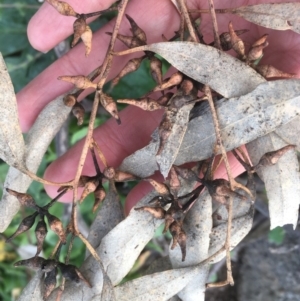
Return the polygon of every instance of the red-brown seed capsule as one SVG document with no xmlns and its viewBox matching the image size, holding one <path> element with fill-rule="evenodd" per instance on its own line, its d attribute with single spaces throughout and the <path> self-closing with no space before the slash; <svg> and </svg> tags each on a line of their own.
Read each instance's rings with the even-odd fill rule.
<svg viewBox="0 0 300 301">
<path fill-rule="evenodd" d="M 47 234 L 47 227 L 45 222 L 44 219 L 41 219 L 38 223 L 35 230 L 35 233 L 37 241 L 37 249 L 36 256 L 42 251 L 43 243 Z"/>
<path fill-rule="evenodd" d="M 92 287 L 90 283 L 86 280 L 77 268 L 73 265 L 66 265 L 62 263 L 59 263 L 59 267 L 63 276 L 65 278 L 75 282 L 75 283 L 79 283 L 81 279 L 88 287 Z"/>
<path fill-rule="evenodd" d="M 171 250 L 173 250 L 178 242 L 179 247 L 180 246 L 182 254 L 182 261 L 184 261 L 186 256 L 186 238 L 187 240 L 186 234 L 183 229 L 182 226 L 182 224 L 176 221 L 174 221 L 170 226 L 170 231 L 172 235 L 173 239 L 173 244 L 172 242 Z"/>
<path fill-rule="evenodd" d="M 228 27 L 231 40 L 233 50 L 237 53 L 242 60 L 244 60 L 246 59 L 245 52 L 245 47 L 243 41 L 238 37 L 233 28 L 232 22 L 229 22 L 229 23 Z"/>
<path fill-rule="evenodd" d="M 123 99 L 116 101 L 119 103 L 124 103 L 136 106 L 146 111 L 154 111 L 162 108 L 162 107 L 158 102 L 147 97 L 148 98 L 138 99 L 140 100 L 130 99 Z"/>
<path fill-rule="evenodd" d="M 24 260 L 19 261 L 14 263 L 15 268 L 16 267 L 23 266 L 30 268 L 34 270 L 38 270 L 42 269 L 42 267 L 45 261 L 45 259 L 41 257 L 37 256 Z"/>
<path fill-rule="evenodd" d="M 227 51 L 231 49 L 232 49 L 232 43 L 231 39 L 230 34 L 229 32 L 225 32 L 220 35 L 220 40 L 223 51 Z M 248 30 L 244 29 L 242 30 L 236 30 L 235 33 L 238 36 L 246 32 L 248 32 Z"/>
<path fill-rule="evenodd" d="M 120 72 L 117 77 L 115 77 L 112 81 L 112 86 L 113 88 L 116 84 L 117 85 L 121 78 L 122 78 L 126 75 L 137 70 L 139 67 L 143 59 L 142 57 L 140 58 L 136 58 L 132 59 L 129 61 L 127 63 L 124 67 Z"/>
<path fill-rule="evenodd" d="M 170 194 L 169 189 L 166 184 L 160 183 L 152 179 L 144 179 L 144 180 L 149 182 L 159 194 L 163 196 L 168 195 Z"/>
<path fill-rule="evenodd" d="M 159 85 L 153 89 L 153 92 L 164 90 L 178 85 L 182 82 L 183 77 L 182 73 L 178 72 L 175 72 L 171 77 L 163 81 L 164 82 L 160 85 Z"/>
<path fill-rule="evenodd" d="M 154 56 L 153 55 L 150 59 L 150 68 L 151 74 L 153 78 L 159 86 L 160 85 L 162 84 L 162 64 L 161 60 L 160 60 Z"/>
<path fill-rule="evenodd" d="M 6 191 L 10 194 L 16 197 L 22 206 L 25 206 L 31 208 L 37 209 L 38 207 L 35 202 L 32 196 L 28 194 L 24 193 L 20 193 L 11 189 L 7 188 L 6 187 Z"/>
<path fill-rule="evenodd" d="M 50 4 L 61 14 L 66 16 L 70 16 L 77 17 L 78 14 L 77 14 L 71 6 L 67 3 L 62 1 L 52 0 L 45 0 Z"/>
<path fill-rule="evenodd" d="M 51 230 L 57 234 L 64 245 L 66 242 L 66 236 L 65 231 L 64 231 L 62 222 L 56 217 L 52 215 L 49 213 L 46 214 Z"/>
<path fill-rule="evenodd" d="M 106 193 L 101 183 L 94 192 L 94 196 L 95 198 L 94 202 L 93 209 L 92 208 L 93 213 L 97 210 L 99 206 L 105 198 L 106 197 Z"/>
<path fill-rule="evenodd" d="M 77 124 L 80 125 L 82 125 L 84 120 L 85 109 L 84 108 L 81 104 L 77 102 L 73 107 L 72 110 L 73 115 L 75 116 L 77 120 Z"/>
<path fill-rule="evenodd" d="M 147 41 L 145 32 L 141 29 L 131 17 L 127 14 L 125 14 L 126 17 L 130 23 L 133 35 L 140 40 L 144 44 L 146 44 Z"/>
<path fill-rule="evenodd" d="M 94 192 L 99 184 L 99 179 L 97 178 L 91 178 L 85 185 L 80 199 L 80 203 L 82 203 L 85 198 L 91 193 Z"/>
<path fill-rule="evenodd" d="M 58 80 L 61 80 L 74 84 L 76 88 L 81 89 L 85 89 L 92 88 L 96 89 L 97 86 L 98 85 L 90 81 L 90 79 L 85 76 L 81 75 L 77 76 L 60 76 L 59 75 Z"/>
<path fill-rule="evenodd" d="M 263 155 L 259 161 L 259 163 L 253 168 L 257 169 L 262 166 L 268 166 L 275 165 L 282 156 L 288 151 L 295 148 L 295 146 L 293 145 L 288 145 L 276 151 L 269 152 Z"/>
<path fill-rule="evenodd" d="M 117 107 L 115 102 L 112 97 L 111 97 L 104 93 L 99 93 L 97 94 L 100 99 L 99 99 L 101 104 L 104 108 L 111 116 L 115 118 L 118 124 L 121 124 L 121 121 L 119 117 Z"/>
<path fill-rule="evenodd" d="M 50 295 L 55 288 L 56 286 L 56 280 L 57 272 L 57 268 L 55 268 L 50 272 L 48 272 L 44 280 L 43 287 L 43 299 L 46 300 Z"/>
<path fill-rule="evenodd" d="M 85 46 L 85 55 L 87 58 L 89 54 L 90 54 L 92 46 L 92 36 L 93 34 L 91 28 L 87 25 L 85 30 L 81 36 L 81 38 Z"/>
<path fill-rule="evenodd" d="M 33 225 L 35 221 L 35 219 L 38 214 L 36 211 L 35 213 L 29 216 L 28 216 L 22 220 L 18 228 L 14 234 L 5 240 L 7 241 L 5 242 L 9 242 L 14 238 L 20 234 L 25 232 L 30 229 Z"/>
<path fill-rule="evenodd" d="M 270 65 L 260 65 L 255 67 L 256 71 L 260 74 L 267 79 L 272 78 L 294 78 L 295 76 L 295 74 L 287 73 L 277 69 L 274 67 Z"/>
<path fill-rule="evenodd" d="M 73 107 L 76 103 L 77 102 L 77 98 L 73 95 L 71 94 L 67 94 L 69 95 L 66 95 L 63 99 L 64 104 L 69 107 Z"/>
<path fill-rule="evenodd" d="M 80 17 L 81 18 L 76 19 L 73 25 L 74 35 L 73 42 L 72 40 L 71 47 L 74 47 L 77 43 L 81 37 L 82 35 L 86 30 L 86 20 L 84 18 Z"/>
<path fill-rule="evenodd" d="M 146 211 L 153 215 L 155 218 L 159 219 L 163 219 L 165 215 L 165 210 L 163 208 L 159 207 L 154 207 L 146 206 L 142 206 L 144 207 L 134 208 L 136 211 Z"/>
</svg>

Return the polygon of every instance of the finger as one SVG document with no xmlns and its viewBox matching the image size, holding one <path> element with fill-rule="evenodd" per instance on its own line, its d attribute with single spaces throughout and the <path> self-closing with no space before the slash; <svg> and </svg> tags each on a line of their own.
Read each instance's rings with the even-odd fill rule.
<svg viewBox="0 0 300 301">
<path fill-rule="evenodd" d="M 126 199 L 125 206 L 125 211 L 126 215 L 128 215 L 130 211 L 136 204 L 139 201 L 147 194 L 151 191 L 153 190 L 153 188 L 149 183 L 145 182 L 141 182 L 132 189 L 129 193 Z M 243 167 L 233 155 L 231 152 L 227 154 L 232 173 L 233 177 L 236 177 L 245 171 Z M 214 177 L 215 179 L 219 178 L 223 178 L 228 179 L 227 173 L 224 165 L 223 162 L 215 173 Z M 160 176 L 160 180 L 163 181 L 162 176 Z M 243 150 L 246 151 L 245 147 L 243 147 Z"/>
<path fill-rule="evenodd" d="M 47 103 L 72 88 L 72 85 L 57 80 L 57 77 L 63 75 L 86 75 L 101 64 L 104 58 L 107 48 L 103 46 L 108 44 L 110 38 L 104 33 L 112 30 L 113 23 L 111 22 L 95 34 L 93 40 L 92 52 L 87 59 L 84 55 L 84 47 L 81 43 L 64 56 L 50 66 L 21 91 L 17 94 L 18 102 L 18 107 L 20 114 L 20 123 L 23 131 L 28 131 L 38 114 Z M 135 17 L 136 22 L 142 28 L 147 28 L 146 32 L 149 43 L 160 40 L 163 33 L 168 36 L 172 36 L 178 27 L 179 21 L 179 17 L 171 3 L 169 1 L 157 2 L 152 0 L 146 1 L 131 1 L 128 6 L 127 13 Z M 114 78 L 128 60 L 128 56 L 124 57 L 115 57 L 113 63 L 112 69 L 109 75 L 109 79 Z M 129 26 L 127 21 L 123 21 L 120 32 L 124 34 L 130 35 Z M 117 41 L 116 50 L 123 49 L 124 45 Z M 153 22 L 153 16 L 157 17 L 158 21 Z M 140 12 L 135 16 L 136 10 Z"/>
<path fill-rule="evenodd" d="M 73 33 L 73 24 L 76 18 L 64 16 L 58 13 L 55 8 L 51 6 L 48 2 L 45 2 L 40 8 L 30 21 L 28 25 L 28 38 L 32 46 L 39 51 L 46 52 L 53 48 L 60 42 Z M 88 13 L 96 11 L 100 11 L 106 9 L 111 6 L 111 4 L 115 2 L 114 0 L 92 1 L 71 0 L 67 2 L 69 3 L 77 13 Z M 92 21 L 89 18 L 88 21 Z"/>
<path fill-rule="evenodd" d="M 117 125 L 116 121 L 111 119 L 99 128 L 94 131 L 94 137 L 107 160 L 109 166 L 118 167 L 124 158 L 139 149 L 148 144 L 151 139 L 151 134 L 160 122 L 163 112 L 161 111 L 147 112 L 135 107 L 128 107 L 119 114 L 122 121 L 121 126 Z M 79 160 L 83 145 L 83 140 L 74 146 L 65 154 L 52 163 L 47 169 L 44 176 L 48 180 L 58 182 L 62 182 L 70 180 L 74 178 L 78 165 Z M 95 170 L 90 153 L 86 160 L 83 172 L 84 175 L 95 175 Z M 57 187 L 51 186 L 46 186 L 45 188 L 48 194 L 53 197 L 57 195 Z M 71 193 L 62 198 L 63 201 L 71 201 Z"/>
</svg>

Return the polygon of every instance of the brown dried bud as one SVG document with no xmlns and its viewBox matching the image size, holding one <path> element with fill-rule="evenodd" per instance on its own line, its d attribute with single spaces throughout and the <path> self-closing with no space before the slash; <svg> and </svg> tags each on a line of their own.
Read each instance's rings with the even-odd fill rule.
<svg viewBox="0 0 300 301">
<path fill-rule="evenodd" d="M 59 267 L 63 276 L 65 278 L 75 282 L 75 283 L 79 283 L 80 280 L 82 280 L 87 286 L 91 288 L 92 287 L 90 283 L 86 280 L 77 268 L 73 265 L 66 265 L 62 263 L 59 263 Z"/>
<path fill-rule="evenodd" d="M 179 167 L 177 166 L 173 166 L 173 167 L 181 178 L 182 178 L 189 181 L 197 181 L 198 179 L 197 175 L 190 169 L 186 168 Z"/>
<path fill-rule="evenodd" d="M 247 56 L 247 60 L 248 62 L 255 61 L 262 57 L 263 55 L 263 49 L 269 45 L 267 41 L 266 40 L 268 36 L 267 34 L 265 35 L 264 35 L 254 43 L 251 47 Z"/>
<path fill-rule="evenodd" d="M 86 30 L 86 26 L 87 26 L 85 18 L 79 17 L 81 18 L 76 19 L 73 25 L 74 35 L 73 42 L 72 40 L 71 47 L 74 47 L 77 43 L 81 37 L 82 35 Z"/>
<path fill-rule="evenodd" d="M 52 0 L 45 0 L 50 4 L 61 14 L 66 16 L 70 16 L 77 17 L 78 15 L 71 6 L 67 3 L 62 1 Z"/>
<path fill-rule="evenodd" d="M 164 80 L 162 84 L 158 86 L 153 89 L 153 92 L 164 90 L 178 85 L 182 82 L 183 76 L 181 72 L 175 72 L 171 77 L 165 80 Z"/>
<path fill-rule="evenodd" d="M 167 196 L 170 195 L 169 189 L 168 186 L 162 183 L 160 183 L 152 179 L 144 179 L 144 180 L 149 182 L 159 194 L 163 196 Z"/>
<path fill-rule="evenodd" d="M 14 234 L 5 240 L 7 241 L 5 242 L 9 242 L 14 238 L 20 234 L 25 232 L 30 229 L 33 225 L 35 221 L 35 219 L 38 214 L 36 211 L 35 213 L 29 216 L 28 216 L 22 220 L 18 228 Z"/>
<path fill-rule="evenodd" d="M 172 242 L 171 250 L 173 250 L 178 242 L 179 247 L 180 246 L 182 254 L 182 261 L 184 261 L 186 256 L 186 241 L 187 239 L 186 234 L 182 227 L 182 224 L 176 221 L 174 221 L 170 226 L 170 231 L 172 235 L 173 239 L 173 244 Z"/>
<path fill-rule="evenodd" d="M 288 151 L 295 148 L 295 146 L 293 145 L 288 145 L 284 147 L 283 147 L 276 151 L 272 151 L 267 153 L 263 155 L 259 161 L 259 163 L 253 168 L 256 170 L 260 167 L 270 166 L 275 165 L 282 156 Z"/>
<path fill-rule="evenodd" d="M 24 193 L 20 193 L 11 189 L 7 188 L 6 187 L 6 191 L 10 194 L 16 197 L 22 206 L 25 206 L 31 208 L 38 209 L 38 207 L 35 202 L 31 195 Z"/>
<path fill-rule="evenodd" d="M 177 196 L 179 190 L 181 186 L 180 179 L 179 181 L 178 175 L 174 167 L 173 165 L 170 171 L 170 189 L 173 196 Z"/>
<path fill-rule="evenodd" d="M 115 118 L 118 124 L 121 124 L 121 121 L 119 117 L 117 108 L 116 104 L 113 99 L 113 98 L 109 96 L 106 94 L 102 93 L 98 93 L 98 94 L 100 98 L 100 102 L 101 104 L 104 108 L 111 116 Z"/>
<path fill-rule="evenodd" d="M 160 141 L 158 150 L 156 155 L 159 155 L 162 151 L 171 133 L 173 126 L 172 120 L 172 116 L 170 116 L 174 113 L 171 111 L 166 111 L 160 124 L 158 130 Z M 173 97 L 171 101 L 174 99 Z"/>
<path fill-rule="evenodd" d="M 92 46 L 92 36 L 93 34 L 91 28 L 87 25 L 85 30 L 81 36 L 81 38 L 85 46 L 85 55 L 87 58 L 89 54 L 90 54 Z"/>
<path fill-rule="evenodd" d="M 91 178 L 90 179 L 85 185 L 83 191 L 79 202 L 82 203 L 85 198 L 91 193 L 94 192 L 99 184 L 99 178 L 95 177 Z"/>
<path fill-rule="evenodd" d="M 77 98 L 73 95 L 71 94 L 67 94 L 69 95 L 66 95 L 63 99 L 64 104 L 69 107 L 73 107 L 76 103 L 77 102 Z"/>
<path fill-rule="evenodd" d="M 84 108 L 81 104 L 77 102 L 73 107 L 72 110 L 73 115 L 75 116 L 77 120 L 77 124 L 80 125 L 82 125 L 84 120 L 85 109 Z"/>
<path fill-rule="evenodd" d="M 245 49 L 244 42 L 238 37 L 233 28 L 232 22 L 229 22 L 229 23 L 228 27 L 231 41 L 233 50 L 237 53 L 242 60 L 245 60 L 246 58 L 245 53 Z"/>
<path fill-rule="evenodd" d="M 115 178 L 116 172 L 114 168 L 112 167 L 108 167 L 104 169 L 103 174 L 107 179 L 112 180 Z"/>
<path fill-rule="evenodd" d="M 165 210 L 163 208 L 159 207 L 155 207 L 143 206 L 144 207 L 134 208 L 136 211 L 146 211 L 153 215 L 155 218 L 159 219 L 163 219 L 165 216 Z"/>
<path fill-rule="evenodd" d="M 163 231 L 163 233 L 166 233 L 169 229 L 170 225 L 174 222 L 174 218 L 172 217 L 173 216 L 167 213 L 165 216 L 165 225 Z"/>
<path fill-rule="evenodd" d="M 127 14 L 125 14 L 126 17 L 130 23 L 132 32 L 134 36 L 135 37 L 139 39 L 144 44 L 146 44 L 147 40 L 145 32 L 141 29 L 131 17 Z"/>
<path fill-rule="evenodd" d="M 51 230 L 57 234 L 64 245 L 66 242 L 66 236 L 65 231 L 64 231 L 62 222 L 56 217 L 52 215 L 49 213 L 46 214 Z"/>
<path fill-rule="evenodd" d="M 44 280 L 43 297 L 44 300 L 46 300 L 50 295 L 55 288 L 56 286 L 56 280 L 57 272 L 57 268 L 55 268 L 50 272 L 48 272 Z"/>
<path fill-rule="evenodd" d="M 158 102 L 154 100 L 147 97 L 148 98 L 143 98 L 138 100 L 132 99 L 125 99 L 117 100 L 118 103 L 124 103 L 136 106 L 146 111 L 153 111 L 164 108 L 162 106 L 158 104 Z"/>
<path fill-rule="evenodd" d="M 153 55 L 150 59 L 150 68 L 151 74 L 153 78 L 156 82 L 158 85 L 162 85 L 162 64 L 161 60 L 160 60 L 154 56 Z"/>
<path fill-rule="evenodd" d="M 37 241 L 37 249 L 36 256 L 42 251 L 43 243 L 47 234 L 47 227 L 45 222 L 44 219 L 41 219 L 38 223 L 35 230 L 35 233 Z"/>
<path fill-rule="evenodd" d="M 92 88 L 96 89 L 97 85 L 97 84 L 90 81 L 90 79 L 82 75 L 78 75 L 80 76 L 60 76 L 59 75 L 58 80 L 61 80 L 74 84 L 77 89 L 83 89 Z"/>
<path fill-rule="evenodd" d="M 129 61 L 127 63 L 124 67 L 120 72 L 117 77 L 112 80 L 112 87 L 114 87 L 120 80 L 122 78 L 126 75 L 137 70 L 139 67 L 143 59 L 141 56 L 140 58 L 136 58 L 132 59 Z"/>
<path fill-rule="evenodd" d="M 139 179 L 139 178 L 134 175 L 130 174 L 131 173 L 123 172 L 118 170 L 116 171 L 115 172 L 114 181 L 118 182 L 122 182 L 133 181 Z"/>
<path fill-rule="evenodd" d="M 45 259 L 41 257 L 37 256 L 24 260 L 19 261 L 15 263 L 14 264 L 15 267 L 24 266 L 34 270 L 38 270 L 42 269 L 42 267 L 45 261 Z"/>
<path fill-rule="evenodd" d="M 232 49 L 232 44 L 230 34 L 229 32 L 225 32 L 220 35 L 220 40 L 223 52 L 224 51 L 228 51 Z M 242 29 L 244 30 L 236 30 L 235 33 L 238 36 L 249 31 L 246 29 Z M 214 43 L 213 41 L 212 46 Z"/>
<path fill-rule="evenodd" d="M 97 210 L 102 201 L 105 199 L 106 195 L 106 193 L 102 185 L 103 184 L 99 184 L 97 188 L 94 192 L 94 196 L 95 198 L 94 202 L 93 209 L 92 208 L 93 213 Z"/>
<path fill-rule="evenodd" d="M 122 42 L 129 48 L 134 48 L 136 47 L 146 45 L 140 39 L 134 36 L 133 37 L 129 36 L 126 36 L 121 34 L 117 34 L 117 38 Z M 106 34 L 111 36 L 112 34 L 113 33 L 107 32 L 106 33 Z"/>
<path fill-rule="evenodd" d="M 58 263 L 57 261 L 52 259 L 47 259 L 49 260 L 45 260 L 42 266 L 42 270 L 47 273 L 52 271 L 57 267 Z"/>
<path fill-rule="evenodd" d="M 279 70 L 274 67 L 270 65 L 260 65 L 255 68 L 257 72 L 267 79 L 272 78 L 294 78 L 295 76 L 295 74 L 288 73 L 282 72 L 284 71 Z"/>
<path fill-rule="evenodd" d="M 164 95 L 162 95 L 158 100 L 157 98 L 157 103 L 161 105 L 162 106 L 167 106 L 168 103 L 171 98 L 172 98 L 174 94 L 175 93 L 169 92 Z"/>
</svg>

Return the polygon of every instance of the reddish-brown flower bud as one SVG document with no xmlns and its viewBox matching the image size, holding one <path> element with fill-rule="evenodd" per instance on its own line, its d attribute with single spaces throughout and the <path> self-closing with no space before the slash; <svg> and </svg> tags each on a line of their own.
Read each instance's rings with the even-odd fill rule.
<svg viewBox="0 0 300 301">
<path fill-rule="evenodd" d="M 287 73 L 277 69 L 274 67 L 270 65 L 260 65 L 255 67 L 256 71 L 260 74 L 267 79 L 272 78 L 291 78 L 295 77 L 295 74 Z"/>
<path fill-rule="evenodd" d="M 150 59 L 150 68 L 151 74 L 153 78 L 159 86 L 160 85 L 162 84 L 162 64 L 161 60 L 160 60 L 154 56 L 153 55 Z"/>
<path fill-rule="evenodd" d="M 246 59 L 245 52 L 245 48 L 244 43 L 238 36 L 235 32 L 233 28 L 232 22 L 229 22 L 229 23 L 228 27 L 231 41 L 233 50 L 237 53 L 242 60 L 244 60 Z"/>
<path fill-rule="evenodd" d="M 102 185 L 103 184 L 99 184 L 95 191 L 94 190 L 94 194 L 95 200 L 94 201 L 93 210 L 92 208 L 93 213 L 97 210 L 102 201 L 105 199 L 106 195 L 106 193 Z"/>
<path fill-rule="evenodd" d="M 20 234 L 25 232 L 30 229 L 33 225 L 35 221 L 35 219 L 38 214 L 36 211 L 35 213 L 29 216 L 28 216 L 22 220 L 18 228 L 14 234 L 5 240 L 7 241 L 5 242 L 9 242 L 14 238 Z"/>
<path fill-rule="evenodd" d="M 52 0 L 45 0 L 50 4 L 61 14 L 66 16 L 70 16 L 77 17 L 78 15 L 71 6 L 67 3 L 62 1 Z"/>
<path fill-rule="evenodd" d="M 164 90 L 178 85 L 182 82 L 183 76 L 181 72 L 175 72 L 171 77 L 163 81 L 161 85 L 158 86 L 153 89 L 153 92 Z"/>
<path fill-rule="evenodd" d="M 36 257 L 42 250 L 43 244 L 46 236 L 47 234 L 47 227 L 45 222 L 44 219 L 41 219 L 38 223 L 35 230 L 36 240 L 37 238 L 37 248 Z"/>
<path fill-rule="evenodd" d="M 64 104 L 69 107 L 73 107 L 76 103 L 77 102 L 77 98 L 73 95 L 71 94 L 67 94 L 69 95 L 66 95 L 63 99 Z"/>
<path fill-rule="evenodd" d="M 228 51 L 232 49 L 232 44 L 231 37 L 229 32 L 225 32 L 220 35 L 220 40 L 223 51 Z M 244 29 L 242 30 L 236 30 L 235 33 L 238 36 L 246 32 L 248 32 L 248 30 Z"/>
<path fill-rule="evenodd" d="M 264 166 L 268 166 L 275 165 L 282 156 L 288 151 L 295 148 L 295 146 L 293 145 L 288 145 L 284 147 L 279 149 L 279 150 L 269 152 L 264 154 L 259 161 L 259 163 L 253 168 L 257 170 L 259 167 Z"/>
<path fill-rule="evenodd" d="M 145 181 L 148 181 L 154 188 L 159 194 L 163 196 L 168 195 L 170 194 L 168 186 L 162 183 L 160 183 L 152 179 L 145 179 Z"/>
<path fill-rule="evenodd" d="M 56 280 L 57 272 L 57 268 L 55 268 L 50 272 L 48 272 L 44 280 L 43 287 L 43 299 L 46 300 L 50 295 L 55 288 L 56 286 Z"/>
<path fill-rule="evenodd" d="M 250 62 L 255 61 L 259 59 L 263 56 L 263 49 L 269 45 L 267 41 L 266 40 L 268 36 L 269 35 L 265 34 L 252 45 L 247 56 L 247 61 Z"/>
<path fill-rule="evenodd" d="M 77 102 L 73 107 L 72 110 L 73 115 L 75 116 L 77 120 L 77 124 L 80 125 L 82 125 L 84 120 L 85 109 L 84 108 L 81 104 Z"/>
<path fill-rule="evenodd" d="M 92 177 L 94 178 L 90 178 L 90 180 L 85 184 L 84 189 L 81 196 L 80 201 L 81 204 L 85 198 L 91 193 L 94 192 L 99 184 L 99 179 L 96 177 Z"/>
<path fill-rule="evenodd" d="M 74 84 L 77 89 L 83 89 L 92 88 L 96 89 L 97 85 L 97 84 L 90 81 L 90 79 L 85 76 L 81 75 L 77 76 L 60 76 L 59 75 L 58 80 L 61 80 Z"/>
<path fill-rule="evenodd" d="M 134 36 L 135 37 L 139 39 L 144 44 L 146 44 L 147 40 L 145 32 L 141 29 L 131 17 L 127 14 L 126 15 L 125 13 L 126 17 L 130 23 L 132 32 Z"/>
<path fill-rule="evenodd" d="M 146 211 L 153 215 L 155 218 L 159 219 L 163 219 L 165 215 L 165 210 L 163 208 L 159 207 L 155 207 L 143 206 L 144 207 L 134 208 L 136 211 Z"/>
<path fill-rule="evenodd" d="M 52 215 L 49 213 L 46 214 L 51 230 L 57 234 L 64 245 L 66 242 L 66 236 L 65 231 L 64 231 L 62 222 L 56 217 Z"/>
<path fill-rule="evenodd" d="M 74 47 L 77 43 L 81 37 L 82 35 L 86 30 L 86 25 L 87 27 L 86 20 L 84 18 L 80 17 L 81 18 L 76 19 L 73 25 L 74 35 L 73 42 L 72 40 L 71 47 Z"/>
<path fill-rule="evenodd" d="M 117 100 L 118 103 L 124 103 L 136 106 L 146 111 L 153 111 L 164 108 L 158 103 L 158 102 L 147 97 L 148 98 L 143 98 L 138 100 L 132 99 L 125 99 Z"/>
<path fill-rule="evenodd" d="M 93 34 L 91 29 L 87 24 L 85 31 L 82 33 L 81 38 L 85 46 L 85 55 L 87 58 L 89 54 L 90 54 L 92 46 L 92 36 Z"/>
<path fill-rule="evenodd" d="M 98 97 L 100 97 L 100 102 L 101 104 L 104 108 L 111 116 L 115 118 L 118 124 L 121 124 L 121 121 L 119 117 L 117 107 L 115 102 L 112 97 L 111 97 L 106 94 L 102 93 L 98 93 Z"/>
<path fill-rule="evenodd" d="M 25 206 L 31 208 L 37 209 L 38 207 L 35 202 L 32 196 L 28 194 L 24 193 L 20 193 L 11 189 L 7 188 L 6 187 L 6 191 L 10 194 L 16 197 L 22 206 Z"/>
<path fill-rule="evenodd" d="M 178 242 L 179 247 L 180 246 L 182 254 L 182 261 L 184 261 L 186 256 L 186 241 L 187 239 L 186 234 L 182 227 L 182 224 L 176 221 L 174 221 L 170 226 L 170 231 L 172 235 L 173 239 L 173 244 L 172 242 L 171 250 L 173 250 Z"/>
<path fill-rule="evenodd" d="M 112 81 L 112 87 L 114 87 L 120 80 L 122 78 L 126 75 L 137 70 L 139 67 L 143 59 L 141 56 L 140 58 L 136 58 L 132 59 L 129 61 L 127 63 L 124 67 L 120 72 L 117 77 L 115 77 Z"/>
</svg>

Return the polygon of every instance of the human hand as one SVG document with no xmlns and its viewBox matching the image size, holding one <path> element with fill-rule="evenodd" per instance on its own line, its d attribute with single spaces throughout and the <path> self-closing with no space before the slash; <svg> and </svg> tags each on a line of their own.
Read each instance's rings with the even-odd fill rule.
<svg viewBox="0 0 300 301">
<path fill-rule="evenodd" d="M 24 131 L 28 130 L 41 109 L 51 100 L 69 90 L 71 86 L 63 82 L 56 81 L 59 75 L 72 75 L 87 74 L 101 63 L 105 55 L 110 38 L 104 32 L 111 31 L 112 22 L 94 34 L 93 45 L 89 58 L 85 58 L 82 44 L 77 46 L 44 71 L 17 95 L 21 125 Z M 162 112 L 144 112 L 137 108 L 129 107 L 120 113 L 122 125 L 118 126 L 114 120 L 110 120 L 95 131 L 94 136 L 111 166 L 118 167 L 124 158 L 138 149 L 146 145 L 150 140 L 150 135 L 160 122 Z M 232 21 L 235 29 L 249 29 L 248 33 L 243 35 L 242 39 L 250 45 L 262 35 L 268 33 L 269 46 L 265 50 L 263 62 L 270 64 L 279 69 L 299 75 L 299 62 L 300 38 L 296 33 L 289 31 L 274 31 L 254 25 L 240 18 L 228 14 L 217 16 L 220 32 L 227 31 L 228 22 Z M 126 11 L 147 34 L 148 43 L 161 41 L 162 33 L 169 39 L 179 27 L 180 18 L 171 1 L 147 0 L 131 0 Z M 49 50 L 72 33 L 73 18 L 61 16 L 46 2 L 29 23 L 28 36 L 33 46 L 37 49 L 44 52 Z M 69 180 L 74 178 L 83 143 L 78 143 L 68 152 L 49 166 L 45 174 L 46 178 L 57 182 Z M 113 1 L 107 0 L 86 3 L 78 0 L 68 1 L 77 12 L 90 12 L 108 8 Z M 128 196 L 126 206 L 127 211 L 151 188 L 148 183 L 142 182 Z M 213 40 L 211 20 L 210 15 L 203 15 L 201 28 L 205 41 L 209 42 Z M 109 78 L 114 78 L 127 61 L 129 57 L 116 57 Z M 187 6 L 191 9 L 207 8 L 207 1 L 189 0 Z M 256 4 L 265 1 L 247 1 L 237 0 L 228 2 L 228 6 L 233 7 L 244 5 Z M 82 174 L 94 174 L 94 169 L 91 158 L 88 157 Z M 235 176 L 243 170 L 233 157 L 229 156 L 233 172 Z M 123 20 L 120 33 L 130 35 L 128 22 Z M 221 8 L 227 7 L 224 1 L 215 1 L 215 8 Z M 56 187 L 46 187 L 47 192 L 53 197 L 56 193 Z M 225 170 L 221 167 L 215 177 L 221 177 L 225 176 Z M 117 51 L 123 49 L 119 41 L 116 46 Z M 143 123 L 143 127 L 137 126 Z"/>
</svg>

